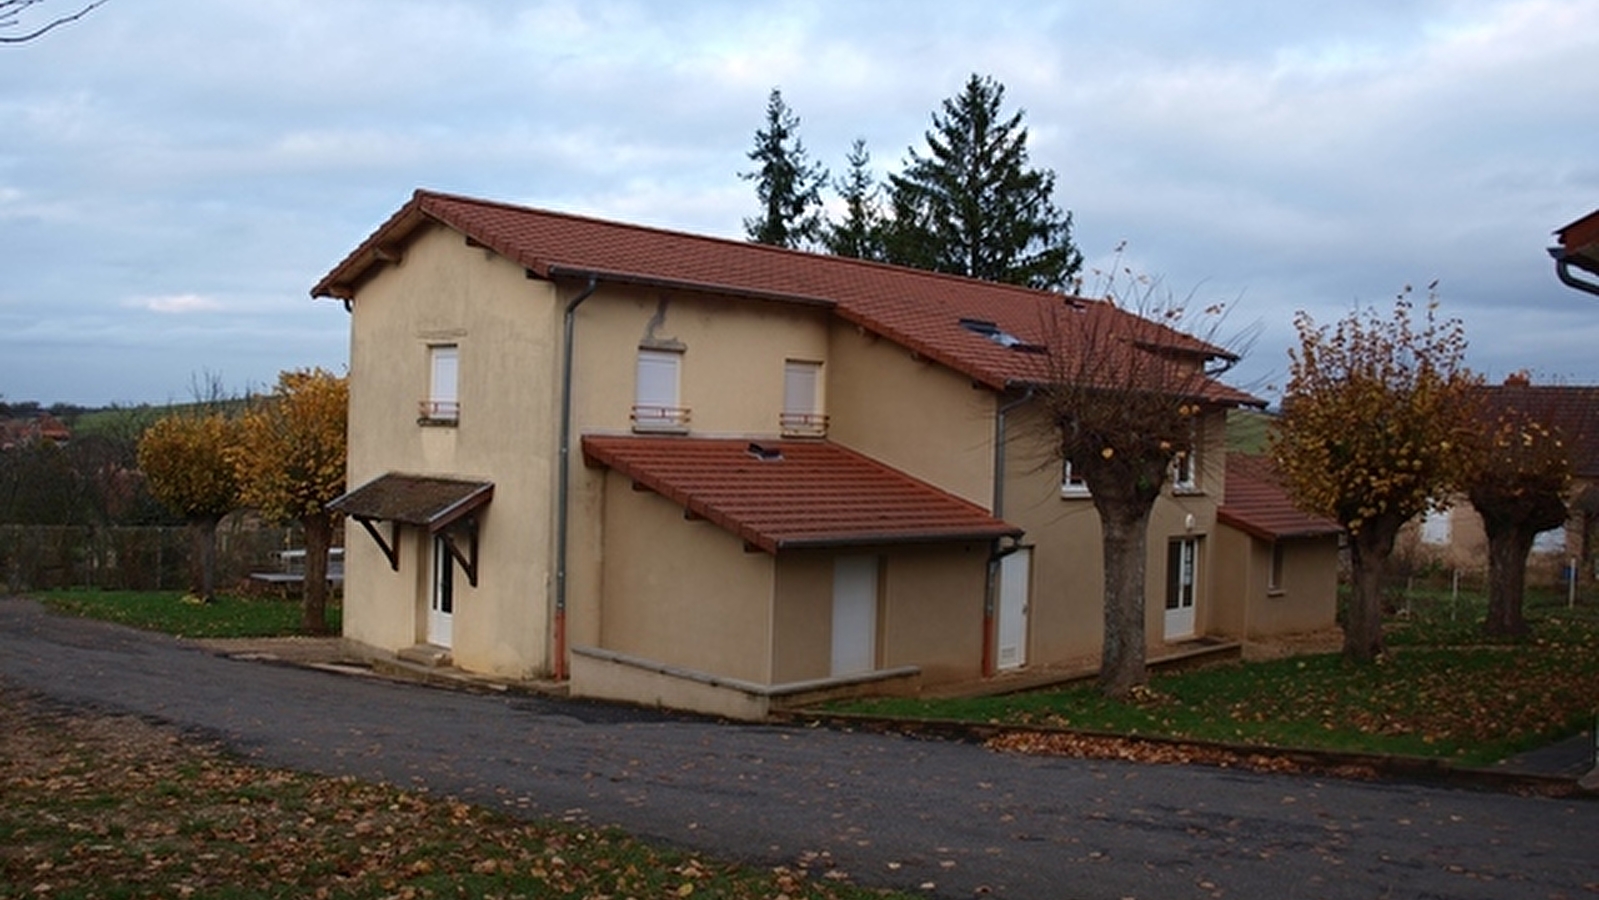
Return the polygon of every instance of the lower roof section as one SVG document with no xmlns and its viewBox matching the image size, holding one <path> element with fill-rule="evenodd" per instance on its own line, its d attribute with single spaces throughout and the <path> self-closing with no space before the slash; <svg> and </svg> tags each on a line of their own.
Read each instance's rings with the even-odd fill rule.
<svg viewBox="0 0 1599 900">
<path fill-rule="evenodd" d="M 1335 522 L 1326 518 L 1305 513 L 1295 507 L 1271 461 L 1265 456 L 1229 453 L 1226 462 L 1225 501 L 1218 510 L 1218 520 L 1265 541 L 1339 535 L 1343 529 Z"/>
<path fill-rule="evenodd" d="M 587 435 L 581 440 L 585 459 L 590 465 L 604 466 L 732 533 L 749 545 L 771 553 L 800 548 L 987 540 L 1020 536 L 1023 530 L 992 516 L 981 507 L 852 450 L 824 441 L 802 441 Z"/>
<path fill-rule="evenodd" d="M 328 508 L 359 520 L 386 521 L 422 527 L 431 532 L 438 532 L 479 509 L 492 499 L 494 486 L 492 482 L 389 473 L 372 480 L 330 502 Z"/>
</svg>

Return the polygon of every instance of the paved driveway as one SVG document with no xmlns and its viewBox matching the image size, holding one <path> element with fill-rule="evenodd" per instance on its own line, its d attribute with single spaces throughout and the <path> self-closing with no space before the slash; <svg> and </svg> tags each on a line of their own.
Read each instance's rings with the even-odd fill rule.
<svg viewBox="0 0 1599 900">
<path fill-rule="evenodd" d="M 925 891 L 938 897 L 1225 898 L 1571 898 L 1599 896 L 1599 802 L 1537 798 L 1402 784 L 1345 782 L 1210 769 L 1003 756 L 969 745 L 816 729 L 718 724 L 567 701 L 468 694 L 219 657 L 174 640 L 101 623 L 50 616 L 28 601 L 0 600 L 0 679 L 75 705 L 154 717 L 217 739 L 265 764 L 410 784 L 541 815 L 582 818 L 698 850 L 772 865 L 822 857 L 860 883 Z"/>
</svg>

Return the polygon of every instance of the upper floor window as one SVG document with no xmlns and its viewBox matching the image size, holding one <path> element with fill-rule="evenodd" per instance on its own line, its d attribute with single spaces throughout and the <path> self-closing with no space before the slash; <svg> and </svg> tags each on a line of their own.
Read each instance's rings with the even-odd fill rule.
<svg viewBox="0 0 1599 900">
<path fill-rule="evenodd" d="M 822 412 L 821 389 L 821 362 L 789 360 L 785 362 L 784 379 L 784 401 L 780 419 L 780 429 L 784 435 L 797 436 L 825 436 L 827 428 L 827 418 Z"/>
<path fill-rule="evenodd" d="M 1079 471 L 1075 470 L 1070 460 L 1066 460 L 1063 464 L 1063 470 L 1061 492 L 1063 496 L 1086 497 L 1090 493 L 1086 480 Z"/>
<path fill-rule="evenodd" d="M 687 431 L 690 410 L 680 405 L 680 373 L 683 354 L 679 352 L 641 349 L 638 353 L 635 401 L 632 411 L 633 430 L 682 433 Z"/>
<path fill-rule="evenodd" d="M 1196 424 L 1190 431 L 1188 448 L 1175 454 L 1172 461 L 1171 474 L 1173 490 L 1179 492 L 1196 492 L 1200 490 L 1199 474 L 1200 431 Z"/>
<path fill-rule="evenodd" d="M 419 421 L 425 424 L 456 424 L 459 419 L 460 409 L 458 389 L 459 383 L 459 349 L 457 345 L 429 345 L 430 379 L 428 397 L 421 402 Z"/>
</svg>

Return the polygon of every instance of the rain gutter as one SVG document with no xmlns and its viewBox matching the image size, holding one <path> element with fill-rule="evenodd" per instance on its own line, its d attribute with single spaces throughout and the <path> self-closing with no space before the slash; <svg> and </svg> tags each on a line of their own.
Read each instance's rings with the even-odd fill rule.
<svg viewBox="0 0 1599 900">
<path fill-rule="evenodd" d="M 1564 247 L 1550 247 L 1548 252 L 1555 262 L 1556 272 L 1558 279 L 1567 286 L 1594 295 L 1599 295 L 1599 284 L 1576 277 L 1570 270 L 1571 265 L 1569 255 Z"/>
</svg>

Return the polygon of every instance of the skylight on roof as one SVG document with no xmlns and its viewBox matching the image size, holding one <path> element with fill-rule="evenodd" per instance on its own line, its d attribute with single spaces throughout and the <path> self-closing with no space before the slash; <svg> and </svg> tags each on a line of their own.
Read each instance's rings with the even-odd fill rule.
<svg viewBox="0 0 1599 900">
<path fill-rule="evenodd" d="M 1026 341 L 1002 329 L 994 322 L 986 320 L 970 318 L 962 318 L 958 320 L 961 327 L 1004 347 L 1025 352 L 1040 352 L 1042 348 Z"/>
</svg>

